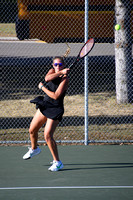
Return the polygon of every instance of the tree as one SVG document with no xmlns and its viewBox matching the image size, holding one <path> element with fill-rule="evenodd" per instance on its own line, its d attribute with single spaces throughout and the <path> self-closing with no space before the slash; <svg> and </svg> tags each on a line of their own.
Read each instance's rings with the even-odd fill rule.
<svg viewBox="0 0 133 200">
<path fill-rule="evenodd" d="M 132 96 L 133 94 L 132 74 L 132 49 L 131 30 L 131 9 L 130 0 L 115 0 L 115 12 L 116 24 L 119 24 L 121 28 L 120 29 L 120 30 L 115 31 L 115 55 L 116 75 L 116 96 L 117 102 L 118 104 L 123 103 L 131 103 L 133 100 Z"/>
</svg>

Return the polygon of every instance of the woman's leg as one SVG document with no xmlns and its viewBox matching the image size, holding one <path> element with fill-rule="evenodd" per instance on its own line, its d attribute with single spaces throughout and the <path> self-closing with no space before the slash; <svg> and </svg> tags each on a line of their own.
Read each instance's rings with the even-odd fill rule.
<svg viewBox="0 0 133 200">
<path fill-rule="evenodd" d="M 58 161 L 59 161 L 59 157 L 56 143 L 54 139 L 53 140 L 53 135 L 56 128 L 59 122 L 58 120 L 47 119 L 47 120 L 44 131 L 44 136 L 47 144 L 53 157 L 53 160 Z"/>
<path fill-rule="evenodd" d="M 39 109 L 38 109 L 32 120 L 32 122 L 31 122 L 29 130 L 31 142 L 31 147 L 32 149 L 36 149 L 37 148 L 38 132 L 39 130 L 42 126 L 47 120 L 47 118 L 41 113 Z"/>
</svg>

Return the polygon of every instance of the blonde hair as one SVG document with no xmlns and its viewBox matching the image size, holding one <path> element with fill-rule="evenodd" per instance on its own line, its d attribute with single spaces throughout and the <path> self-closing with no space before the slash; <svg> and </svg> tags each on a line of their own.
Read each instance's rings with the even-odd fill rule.
<svg viewBox="0 0 133 200">
<path fill-rule="evenodd" d="M 62 56 L 55 56 L 53 59 L 53 63 L 55 59 L 60 59 L 63 64 L 64 65 L 65 65 L 64 58 L 68 57 L 69 53 L 70 55 L 71 50 L 70 46 L 66 43 L 65 44 L 67 45 L 67 49 L 64 55 Z"/>
</svg>

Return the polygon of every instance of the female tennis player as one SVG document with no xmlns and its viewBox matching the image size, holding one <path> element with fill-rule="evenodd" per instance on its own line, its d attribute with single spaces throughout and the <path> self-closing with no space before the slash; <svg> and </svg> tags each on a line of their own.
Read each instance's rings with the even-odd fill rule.
<svg viewBox="0 0 133 200">
<path fill-rule="evenodd" d="M 40 82 L 38 86 L 45 94 L 45 96 L 39 96 L 29 102 L 36 104 L 37 111 L 30 125 L 29 131 L 30 135 L 31 143 L 31 148 L 29 148 L 29 150 L 23 157 L 25 160 L 33 157 L 41 152 L 40 148 L 37 146 L 38 134 L 39 129 L 41 128 L 43 124 L 45 124 L 44 133 L 45 140 L 53 157 L 53 159 L 52 166 L 47 170 L 53 171 L 57 171 L 63 168 L 63 165 L 59 158 L 59 156 L 56 143 L 53 137 L 54 132 L 59 122 L 62 118 L 64 111 L 64 106 L 63 102 L 68 86 L 69 81 L 67 75 L 71 69 L 67 68 L 64 69 L 65 64 L 63 58 L 61 57 L 55 57 L 53 60 L 53 68 L 49 70 L 45 77 L 45 81 L 48 82 L 47 87 L 48 88 L 44 87 L 43 83 Z"/>
</svg>

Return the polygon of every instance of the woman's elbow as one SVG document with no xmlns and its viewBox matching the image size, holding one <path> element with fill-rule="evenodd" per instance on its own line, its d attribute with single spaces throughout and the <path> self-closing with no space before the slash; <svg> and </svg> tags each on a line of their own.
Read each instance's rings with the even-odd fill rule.
<svg viewBox="0 0 133 200">
<path fill-rule="evenodd" d="M 58 100 L 59 97 L 55 96 L 54 99 L 54 100 Z"/>
<path fill-rule="evenodd" d="M 55 94 L 53 97 L 54 100 L 58 100 L 60 97 L 60 95 Z"/>
</svg>

